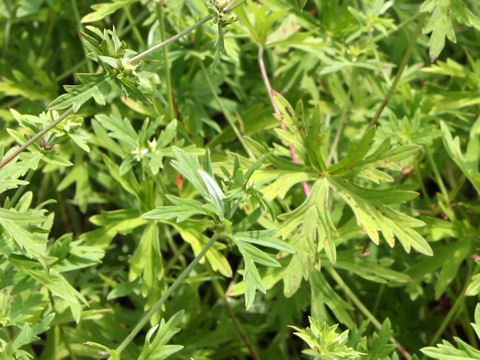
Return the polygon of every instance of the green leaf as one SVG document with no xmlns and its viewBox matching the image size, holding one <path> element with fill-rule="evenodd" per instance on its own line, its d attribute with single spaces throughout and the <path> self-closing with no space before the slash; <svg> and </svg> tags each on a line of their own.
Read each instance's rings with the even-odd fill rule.
<svg viewBox="0 0 480 360">
<path fill-rule="evenodd" d="M 113 115 L 99 114 L 95 115 L 95 117 L 98 122 L 106 129 L 109 130 L 109 136 L 116 139 L 120 140 L 120 142 L 128 146 L 129 149 L 134 148 L 138 146 L 138 137 L 136 132 L 131 123 L 127 118 L 121 119 Z"/>
<path fill-rule="evenodd" d="M 310 327 L 304 329 L 294 326 L 288 326 L 297 331 L 293 333 L 302 339 L 313 350 L 304 351 L 304 353 L 315 358 L 321 357 L 327 359 L 355 359 L 360 358 L 363 354 L 347 346 L 348 336 L 349 331 L 347 330 L 340 334 L 337 331 L 338 325 L 336 324 L 329 327 L 325 322 L 320 323 L 312 317 L 309 316 Z"/>
<path fill-rule="evenodd" d="M 167 195 L 167 197 L 171 202 L 175 204 L 174 206 L 164 206 L 150 211 L 141 215 L 142 218 L 150 220 L 168 220 L 176 218 L 176 222 L 179 223 L 184 221 L 195 215 L 206 215 L 206 212 L 202 208 L 203 204 L 195 200 L 182 198 L 170 195 Z"/>
<path fill-rule="evenodd" d="M 23 249 L 30 258 L 34 259 L 41 258 L 46 258 L 47 236 L 42 232 L 36 232 L 24 226 L 20 226 L 16 221 L 9 220 L 5 218 L 2 218 L 2 214 L 0 212 L 0 225 L 8 235 L 15 241 L 19 248 Z"/>
<path fill-rule="evenodd" d="M 150 329 L 146 334 L 144 346 L 138 360 L 163 360 L 184 348 L 180 345 L 167 345 L 167 343 L 174 335 L 180 331 L 179 326 L 184 316 L 184 310 L 178 312 L 170 318 L 168 322 L 166 322 L 162 319 L 159 324 Z"/>
<path fill-rule="evenodd" d="M 72 107 L 74 112 L 78 111 L 82 105 L 92 98 L 100 105 L 105 105 L 106 103 L 105 96 L 107 95 L 110 88 L 109 81 L 109 76 L 104 74 L 84 74 L 81 78 L 82 84 L 78 85 L 66 85 L 64 89 L 68 92 L 60 96 L 51 102 L 48 107 L 51 110 L 57 110 L 66 109 Z"/>
<path fill-rule="evenodd" d="M 191 224 L 180 226 L 174 223 L 167 223 L 174 227 L 185 241 L 191 245 L 193 252 L 197 255 L 208 242 L 209 238 L 203 234 Z M 205 257 L 214 271 L 219 271 L 223 275 L 227 277 L 232 277 L 232 270 L 229 263 L 224 255 L 220 251 L 224 246 L 218 242 L 211 248 L 210 248 Z M 203 264 L 203 260 L 199 262 Z"/>
<path fill-rule="evenodd" d="M 441 344 L 437 344 L 436 347 L 427 347 L 420 349 L 422 353 L 431 358 L 441 360 L 476 360 L 480 359 L 480 350 L 479 350 L 468 344 L 459 338 L 455 336 L 453 338 L 457 346 L 456 348 L 452 343 L 445 340 L 443 340 Z M 475 311 L 475 322 L 471 324 L 479 338 L 480 330 L 480 304 L 477 304 Z"/>
<path fill-rule="evenodd" d="M 85 23 L 99 21 L 112 14 L 118 10 L 131 5 L 139 0 L 115 0 L 110 3 L 101 3 L 92 5 L 91 7 L 94 11 L 84 16 L 81 20 L 82 23 Z"/>
<path fill-rule="evenodd" d="M 471 128 L 470 137 L 466 153 L 463 153 L 460 146 L 460 139 L 458 136 L 453 138 L 446 124 L 442 120 L 440 124 L 443 135 L 443 139 L 444 145 L 450 157 L 458 166 L 474 187 L 478 194 L 480 194 L 480 174 L 478 168 L 478 159 L 480 156 L 480 141 L 478 131 L 480 124 L 480 120 L 479 118 Z"/>
<path fill-rule="evenodd" d="M 40 339 L 37 335 L 43 333 L 49 329 L 50 325 L 56 315 L 52 313 L 43 317 L 42 320 L 32 327 L 26 322 L 24 323 L 20 332 L 15 339 L 12 344 L 13 349 L 17 350 L 26 345 L 30 343 Z"/>
<path fill-rule="evenodd" d="M 275 230 L 254 230 L 256 231 L 238 232 L 233 235 L 234 242 L 244 242 L 248 243 L 262 246 L 282 251 L 289 253 L 293 253 L 294 249 L 284 242 L 281 241 L 274 237 Z"/>
<path fill-rule="evenodd" d="M 404 201 L 412 195 L 407 192 L 393 192 L 388 196 L 386 192 L 381 190 L 365 189 L 360 188 L 355 185 L 348 182 L 340 181 L 333 177 L 328 177 L 327 180 L 338 192 L 352 210 L 357 220 L 357 223 L 375 244 L 379 245 L 379 232 L 381 232 L 384 238 L 392 248 L 395 243 L 395 238 L 397 238 L 408 253 L 412 248 L 426 255 L 433 255 L 432 249 L 426 241 L 414 228 L 424 226 L 423 222 L 402 213 L 392 208 L 389 204 Z M 387 198 L 383 199 L 384 194 Z"/>
<path fill-rule="evenodd" d="M 476 360 L 480 359 L 480 351 L 471 346 L 457 337 L 454 337 L 457 347 L 456 347 L 451 343 L 445 340 L 441 344 L 437 344 L 436 347 L 427 347 L 420 349 L 421 352 L 430 358 L 434 359 L 443 360 Z"/>
</svg>

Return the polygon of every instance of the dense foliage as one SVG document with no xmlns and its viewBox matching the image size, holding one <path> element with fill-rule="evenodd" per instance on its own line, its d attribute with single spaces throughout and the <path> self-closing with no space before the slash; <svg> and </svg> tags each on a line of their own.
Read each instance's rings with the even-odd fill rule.
<svg viewBox="0 0 480 360">
<path fill-rule="evenodd" d="M 480 12 L 477 1 L 445 0 L 406 1 L 368 0 L 236 0 L 111 0 L 107 2 L 64 0 L 0 0 L 0 359 L 304 359 L 480 359 L 479 265 L 480 123 Z"/>
</svg>

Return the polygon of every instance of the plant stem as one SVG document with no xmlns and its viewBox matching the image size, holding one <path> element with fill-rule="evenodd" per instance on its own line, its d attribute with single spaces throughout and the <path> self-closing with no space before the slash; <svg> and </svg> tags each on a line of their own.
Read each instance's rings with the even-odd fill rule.
<svg viewBox="0 0 480 360">
<path fill-rule="evenodd" d="M 325 164 L 327 168 L 329 167 L 333 158 L 335 152 L 338 146 L 340 139 L 345 123 L 347 114 L 350 110 L 351 102 L 351 98 L 353 83 L 355 79 L 355 72 L 353 67 L 350 81 L 350 85 L 348 90 L 347 99 L 348 103 L 343 104 L 343 112 L 342 110 L 340 121 L 336 135 Z"/>
<path fill-rule="evenodd" d="M 272 106 L 276 114 L 281 114 L 279 110 L 274 101 L 273 92 L 263 59 L 264 48 L 261 45 L 258 50 L 258 60 L 259 66 L 264 84 L 268 93 L 269 98 Z M 295 149 L 291 143 L 288 144 L 292 159 L 295 164 L 299 164 L 300 162 L 297 154 Z M 305 180 L 302 183 L 305 195 L 307 198 L 310 194 L 310 189 L 308 184 Z M 285 124 L 280 120 L 280 126 L 282 130 L 287 130 Z"/>
<path fill-rule="evenodd" d="M 128 345 L 141 330 L 144 326 L 176 289 L 181 285 L 183 281 L 204 256 L 210 248 L 215 242 L 219 236 L 215 233 L 202 250 L 182 272 L 179 276 L 170 286 L 157 302 L 153 306 L 141 319 L 117 348 L 116 350 L 119 355 Z"/>
<path fill-rule="evenodd" d="M 468 310 L 466 305 L 464 301 L 462 304 L 461 317 L 461 321 L 463 329 L 467 335 L 468 340 L 471 345 L 476 348 L 478 348 L 478 344 L 476 335 L 470 323 L 471 319 L 470 319 Z"/>
<path fill-rule="evenodd" d="M 343 280 L 341 276 L 336 272 L 336 270 L 330 267 L 326 267 L 327 270 L 340 287 L 344 292 L 352 301 L 355 305 L 372 323 L 377 329 L 381 329 L 382 325 L 376 318 L 365 306 L 358 298 Z M 405 348 L 392 336 L 389 340 L 397 349 L 402 355 L 405 359 L 410 360 L 411 356 Z"/>
<path fill-rule="evenodd" d="M 448 212 L 446 208 L 444 210 L 446 214 L 452 221 L 456 221 L 455 213 L 451 205 L 451 202 L 449 194 L 443 181 L 430 149 L 426 146 L 425 150 L 428 160 L 431 166 L 437 183 L 448 207 Z"/>
<path fill-rule="evenodd" d="M 245 142 L 242 135 L 236 125 L 231 116 L 223 105 L 220 99 L 216 93 L 215 89 L 205 68 L 202 62 L 200 60 L 200 64 L 204 76 L 211 92 L 220 109 L 224 115 L 239 141 L 251 159 L 256 159 L 253 153 Z"/>
<path fill-rule="evenodd" d="M 368 129 L 376 125 L 376 124 L 384 109 L 388 103 L 399 82 L 413 51 L 415 45 L 423 27 L 424 21 L 425 21 L 426 13 L 422 13 L 422 15 L 420 15 L 416 30 L 402 59 L 401 63 L 393 81 L 385 97 L 375 115 L 368 125 Z"/>
<path fill-rule="evenodd" d="M 83 31 L 84 31 L 84 27 L 82 25 L 78 9 L 76 0 L 71 0 L 71 5 L 78 30 Z M 86 61 L 87 71 L 91 73 L 92 72 L 94 71 L 93 66 L 91 61 Z M 82 46 L 83 54 L 84 52 L 85 59 L 89 59 L 87 57 L 87 53 L 86 49 Z"/>
<path fill-rule="evenodd" d="M 163 47 L 163 52 L 165 71 L 166 86 L 167 90 L 168 110 L 169 115 L 170 119 L 168 120 L 172 120 L 176 118 L 173 100 L 173 91 L 171 77 L 170 66 L 168 58 L 168 52 L 167 47 Z M 157 15 L 159 22 L 160 32 L 161 38 L 163 41 L 166 37 L 165 30 L 165 16 L 163 6 L 159 1 L 156 5 Z"/>
<path fill-rule="evenodd" d="M 57 325 L 59 332 L 61 340 L 63 341 L 67 350 L 69 356 L 71 360 L 75 360 L 77 359 L 68 341 L 67 340 L 65 335 L 63 331 L 63 327 L 61 325 Z M 49 300 L 53 310 L 55 311 L 55 301 L 52 294 L 50 290 L 48 290 L 48 294 Z"/>
<path fill-rule="evenodd" d="M 420 168 L 418 164 L 418 162 L 416 156 L 413 160 L 414 170 L 416 174 L 423 196 L 428 203 L 430 208 L 433 208 L 432 203 L 430 199 L 424 183 L 423 179 L 421 175 Z"/>
<path fill-rule="evenodd" d="M 26 142 L 22 145 L 18 147 L 15 151 L 5 158 L 0 162 L 0 169 L 1 169 L 10 162 L 37 140 L 66 118 L 73 113 L 73 107 L 63 112 L 59 117 L 37 133 L 33 136 Z"/>
<path fill-rule="evenodd" d="M 175 41 L 181 37 L 194 30 L 205 23 L 212 19 L 213 17 L 212 15 L 208 15 L 189 27 L 173 36 L 163 41 L 141 53 L 129 59 L 128 62 L 132 63 L 138 61 L 154 52 L 159 49 Z M 243 0 L 236 3 L 232 3 L 232 6 L 229 6 L 222 11 L 225 13 L 229 12 L 242 5 L 244 1 Z"/>
<path fill-rule="evenodd" d="M 219 282 L 216 280 L 212 280 L 212 282 L 218 295 L 219 295 L 233 322 L 243 341 L 248 349 L 253 360 L 259 360 L 260 358 L 255 349 L 253 345 L 250 341 L 240 321 L 237 317 L 234 311 L 228 302 L 223 289 Z"/>
<path fill-rule="evenodd" d="M 208 15 L 194 24 L 184 30 L 152 47 L 128 60 L 128 62 L 133 63 L 138 61 L 154 52 L 163 47 L 173 42 L 207 22 L 212 19 L 212 15 Z"/>
<path fill-rule="evenodd" d="M 139 44 L 142 49 L 146 48 L 146 45 L 138 29 L 137 25 L 132 16 L 128 5 L 123 8 L 129 22 L 129 24 L 133 24 L 132 25 L 133 32 Z"/>
<path fill-rule="evenodd" d="M 474 270 L 467 278 L 465 282 L 464 286 L 458 296 L 453 305 L 450 309 L 448 313 L 444 318 L 441 324 L 432 338 L 429 346 L 434 346 L 451 320 L 456 313 L 459 308 L 464 302 L 466 289 L 468 286 L 472 277 L 480 271 L 480 266 L 477 264 Z"/>
</svg>

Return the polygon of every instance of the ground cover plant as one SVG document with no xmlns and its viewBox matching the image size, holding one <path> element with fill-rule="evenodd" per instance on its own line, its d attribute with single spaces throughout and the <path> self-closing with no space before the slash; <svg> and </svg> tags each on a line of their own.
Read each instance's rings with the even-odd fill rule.
<svg viewBox="0 0 480 360">
<path fill-rule="evenodd" d="M 43 0 L 1 0 L 0 13 L 0 359 L 477 359 L 480 336 L 478 202 L 480 189 L 479 158 L 480 11 L 476 1 L 444 0 L 408 1 L 267 0 L 263 1 L 193 0 L 152 1 L 142 0 L 80 1 Z"/>
</svg>

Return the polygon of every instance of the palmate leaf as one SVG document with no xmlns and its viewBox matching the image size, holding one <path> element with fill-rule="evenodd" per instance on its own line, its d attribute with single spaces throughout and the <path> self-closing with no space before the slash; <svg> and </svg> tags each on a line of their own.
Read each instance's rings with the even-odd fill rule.
<svg viewBox="0 0 480 360">
<path fill-rule="evenodd" d="M 429 43 L 431 61 L 435 61 L 445 46 L 445 38 L 447 38 L 454 43 L 456 42 L 456 38 L 452 22 L 452 18 L 462 24 L 470 26 L 478 27 L 480 20 L 473 12 L 469 10 L 466 4 L 460 0 L 425 0 L 420 9 L 421 12 L 428 12 L 432 14 L 422 31 L 425 35 L 431 33 Z"/>
<path fill-rule="evenodd" d="M 50 269 L 48 272 L 42 269 L 40 263 L 22 256 L 12 255 L 7 260 L 22 272 L 26 274 L 30 277 L 48 288 L 52 295 L 57 296 L 66 302 L 70 308 L 75 321 L 78 323 L 81 317 L 81 306 L 83 305 L 87 306 L 88 303 L 84 296 L 73 287 L 61 274 Z"/>
<path fill-rule="evenodd" d="M 21 185 L 25 185 L 29 182 L 19 178 L 26 174 L 28 170 L 37 168 L 39 163 L 42 158 L 42 154 L 38 152 L 33 153 L 29 152 L 24 152 L 19 156 L 14 159 L 2 168 L 0 170 L 0 193 L 10 189 L 14 189 Z M 5 157 L 9 155 L 17 149 L 13 148 L 5 154 Z"/>
<path fill-rule="evenodd" d="M 51 102 L 49 105 L 49 110 L 57 110 L 66 109 L 73 106 L 74 113 L 86 102 L 92 98 L 100 105 L 105 105 L 106 101 L 105 97 L 109 94 L 111 87 L 109 83 L 110 75 L 100 74 L 82 74 L 78 77 L 83 84 L 77 85 L 66 85 L 64 89 L 68 92 L 60 96 Z"/>
<path fill-rule="evenodd" d="M 284 279 L 285 286 L 284 290 L 286 296 L 290 296 L 294 294 L 299 287 L 303 277 L 304 279 L 308 280 L 308 271 L 309 265 L 313 263 L 318 252 L 324 250 L 330 262 L 336 262 L 336 251 L 334 242 L 336 235 L 336 231 L 327 208 L 328 184 L 325 179 L 315 181 L 310 195 L 303 204 L 291 212 L 282 215 L 278 218 L 284 219 L 277 232 L 277 236 L 288 237 L 294 230 L 298 229 L 289 244 L 296 250 L 287 268 L 287 274 Z"/>
<path fill-rule="evenodd" d="M 349 331 L 347 330 L 341 333 L 341 334 L 337 332 L 337 324 L 329 326 L 324 322 L 320 323 L 312 317 L 309 317 L 310 326 L 304 329 L 293 326 L 289 326 L 295 330 L 294 334 L 301 338 L 305 342 L 307 343 L 310 349 L 302 351 L 305 354 L 315 358 L 321 357 L 323 359 L 359 359 L 363 354 L 347 346 L 348 336 Z"/>
<path fill-rule="evenodd" d="M 354 213 L 357 220 L 357 223 L 375 244 L 379 245 L 379 232 L 381 232 L 384 238 L 392 248 L 395 243 L 395 238 L 397 238 L 408 253 L 412 248 L 426 255 L 433 255 L 432 249 L 426 241 L 414 228 L 425 226 L 423 222 L 400 212 L 389 205 L 399 203 L 411 199 L 417 195 L 413 192 L 364 189 L 346 181 L 339 180 L 334 177 L 327 177 L 329 184 L 338 192 Z"/>
</svg>

